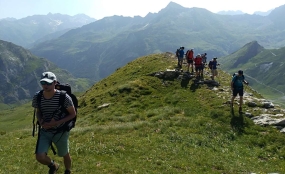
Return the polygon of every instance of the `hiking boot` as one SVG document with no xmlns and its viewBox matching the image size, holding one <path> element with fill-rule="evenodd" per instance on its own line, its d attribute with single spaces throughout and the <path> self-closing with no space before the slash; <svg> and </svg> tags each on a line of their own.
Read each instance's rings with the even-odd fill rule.
<svg viewBox="0 0 285 174">
<path fill-rule="evenodd" d="M 69 170 L 65 170 L 65 173 L 63 174 L 71 174 L 71 171 Z"/>
<path fill-rule="evenodd" d="M 59 168 L 59 164 L 58 164 L 54 162 L 52 162 L 54 163 L 48 166 L 50 169 L 49 170 L 49 174 L 55 174 Z"/>
</svg>

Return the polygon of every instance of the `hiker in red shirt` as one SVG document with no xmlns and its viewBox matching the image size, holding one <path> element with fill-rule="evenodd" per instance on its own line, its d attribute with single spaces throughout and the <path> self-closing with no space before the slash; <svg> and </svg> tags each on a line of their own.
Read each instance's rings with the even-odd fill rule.
<svg viewBox="0 0 285 174">
<path fill-rule="evenodd" d="M 198 54 L 194 60 L 195 64 L 196 77 L 200 77 L 203 76 L 202 71 L 203 67 L 202 58 L 200 54 Z"/>
<path fill-rule="evenodd" d="M 192 71 L 191 72 L 193 73 L 193 67 L 194 53 L 193 48 L 189 50 L 188 50 L 186 54 L 187 61 L 188 65 L 188 70 L 187 70 L 189 73 L 189 68 L 191 64 L 191 69 Z"/>
</svg>

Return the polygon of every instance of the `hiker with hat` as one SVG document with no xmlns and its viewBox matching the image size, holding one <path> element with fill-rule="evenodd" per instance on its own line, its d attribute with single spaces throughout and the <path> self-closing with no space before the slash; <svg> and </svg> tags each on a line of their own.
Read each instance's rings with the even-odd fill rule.
<svg viewBox="0 0 285 174">
<path fill-rule="evenodd" d="M 202 66 L 202 72 L 201 73 L 203 74 L 205 66 L 207 63 L 207 53 L 205 53 L 201 55 L 202 59 L 202 63 L 203 61 Z"/>
<path fill-rule="evenodd" d="M 231 103 L 231 108 L 233 112 L 233 106 L 234 100 L 238 93 L 240 98 L 239 107 L 239 113 L 242 113 L 243 96 L 244 92 L 243 87 L 243 83 L 247 84 L 246 85 L 250 84 L 246 81 L 245 80 L 245 76 L 244 78 L 243 71 L 241 70 L 239 70 L 237 74 L 236 72 L 233 76 L 231 83 L 232 96 Z"/>
<path fill-rule="evenodd" d="M 57 82 L 55 74 L 51 72 L 43 72 L 41 78 L 40 83 L 43 89 L 35 94 L 33 98 L 32 105 L 35 109 L 35 112 L 39 126 L 38 138 L 35 152 L 36 156 L 36 160 L 42 164 L 48 166 L 50 174 L 56 173 L 59 168 L 59 164 L 54 161 L 47 155 L 49 147 L 52 147 L 52 143 L 55 144 L 58 154 L 58 156 L 63 157 L 65 168 L 65 174 L 69 174 L 71 167 L 71 158 L 69 152 L 69 131 L 65 131 L 61 129 L 65 123 L 72 119 L 76 116 L 76 112 L 71 98 L 70 96 L 66 94 L 61 107 L 60 103 L 61 93 L 62 92 L 54 88 Z M 62 112 L 64 108 L 66 112 Z M 39 95 L 40 92 L 43 95 Z"/>
<path fill-rule="evenodd" d="M 194 54 L 194 50 L 192 47 L 191 49 L 187 51 L 186 56 L 187 61 L 188 65 L 187 68 L 187 72 L 189 72 L 189 69 L 191 65 L 191 71 L 193 74 L 193 66 Z"/>
<path fill-rule="evenodd" d="M 217 62 L 217 57 L 215 57 L 209 62 L 208 66 L 211 71 L 212 75 L 211 77 L 213 81 L 216 75 L 217 76 L 218 76 L 217 65 L 219 65 Z"/>
<path fill-rule="evenodd" d="M 202 59 L 201 55 L 199 53 L 194 60 L 195 64 L 196 78 L 198 77 L 202 77 L 203 76 L 202 71 L 203 66 Z"/>
<path fill-rule="evenodd" d="M 178 64 L 179 68 L 182 68 L 183 61 L 184 55 L 184 47 L 180 47 L 179 52 L 178 60 Z"/>
</svg>

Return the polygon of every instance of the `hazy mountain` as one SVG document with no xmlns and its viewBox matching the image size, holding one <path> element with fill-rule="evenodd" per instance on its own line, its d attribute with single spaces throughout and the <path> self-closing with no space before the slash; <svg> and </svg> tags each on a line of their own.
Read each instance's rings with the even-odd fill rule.
<svg viewBox="0 0 285 174">
<path fill-rule="evenodd" d="M 16 21 L 18 19 L 14 18 L 6 17 L 8 18 L 4 18 L 0 19 L 1 22 L 2 20 L 5 21 Z"/>
<path fill-rule="evenodd" d="M 154 14 L 150 13 L 145 17 L 125 17 L 119 16 L 107 17 L 84 26 L 70 31 L 58 38 L 54 40 L 42 43 L 31 49 L 34 54 L 44 57 L 55 63 L 60 67 L 67 69 L 75 76 L 89 78 L 95 80 L 99 80 L 109 75 L 118 68 L 138 57 L 152 53 L 165 52 L 170 51 L 174 52 L 178 46 L 185 46 L 186 49 L 190 48 L 194 48 L 195 54 L 207 52 L 209 58 L 213 56 L 225 56 L 235 51 L 247 43 L 256 40 L 265 47 L 270 47 L 277 48 L 285 44 L 285 25 L 285 21 L 282 20 L 285 10 L 285 6 L 278 7 L 268 16 L 251 15 L 247 14 L 239 15 L 220 15 L 201 8 L 185 8 L 175 3 L 171 2 L 162 10 Z"/>
<path fill-rule="evenodd" d="M 217 14 L 226 15 L 238 15 L 245 14 L 245 13 L 239 10 L 235 11 L 229 10 L 231 11 L 221 11 L 217 12 Z"/>
<path fill-rule="evenodd" d="M 264 16 L 266 16 L 270 14 L 272 10 L 270 10 L 265 12 L 259 11 L 254 12 L 254 14 Z"/>
<path fill-rule="evenodd" d="M 280 100 L 284 96 L 285 90 L 284 88 L 285 84 L 284 80 L 285 74 L 285 67 L 284 63 L 285 51 L 285 47 L 277 49 L 265 49 L 255 41 L 254 41 L 247 44 L 240 49 L 233 53 L 227 56 L 222 58 L 218 61 L 222 63 L 222 68 L 227 71 L 232 73 L 237 71 L 239 69 L 243 69 L 245 73 L 247 79 L 249 79 L 251 85 L 256 89 L 262 93 L 271 97 L 271 99 L 276 99 Z"/>
<path fill-rule="evenodd" d="M 0 103 L 4 103 L 9 104 L 16 103 L 26 99 L 30 100 L 34 93 L 42 88 L 40 88 L 39 80 L 42 72 L 46 71 L 50 71 L 54 72 L 57 76 L 58 80 L 63 83 L 68 83 L 72 85 L 74 91 L 84 91 L 90 86 L 90 82 L 85 79 L 77 79 L 72 76 L 68 71 L 59 69 L 55 64 L 43 58 L 40 58 L 33 55 L 28 51 L 23 48 L 12 43 L 0 40 Z"/>
<path fill-rule="evenodd" d="M 52 14 L 50 13 L 46 15 L 37 15 L 31 16 L 17 20 L 0 20 L 0 39 L 11 42 L 24 47 L 29 47 L 40 38 L 42 42 L 46 36 L 53 33 L 61 31 L 66 31 L 71 29 L 80 27 L 91 22 L 95 22 L 95 19 L 89 17 L 83 14 L 73 16 L 58 14 Z"/>
</svg>

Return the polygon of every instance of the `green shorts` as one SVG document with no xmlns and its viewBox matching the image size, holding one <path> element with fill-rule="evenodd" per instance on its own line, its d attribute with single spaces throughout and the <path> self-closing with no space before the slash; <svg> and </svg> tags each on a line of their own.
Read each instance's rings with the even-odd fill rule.
<svg viewBox="0 0 285 174">
<path fill-rule="evenodd" d="M 40 130 L 40 134 L 38 137 L 35 154 L 36 153 L 37 154 L 46 153 L 46 155 L 48 151 L 51 146 L 51 141 L 56 147 L 56 148 L 58 156 L 62 157 L 69 153 L 69 140 L 68 142 L 69 136 L 69 132 L 65 131 L 66 132 L 62 132 L 55 134 L 45 131 L 42 129 Z"/>
</svg>

